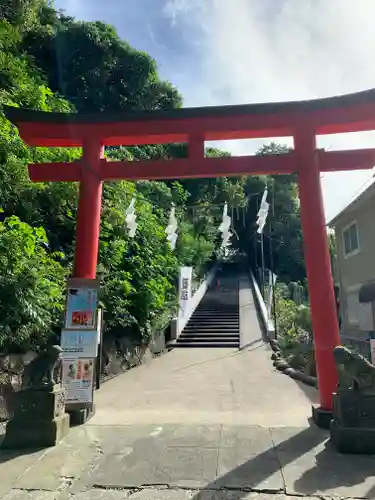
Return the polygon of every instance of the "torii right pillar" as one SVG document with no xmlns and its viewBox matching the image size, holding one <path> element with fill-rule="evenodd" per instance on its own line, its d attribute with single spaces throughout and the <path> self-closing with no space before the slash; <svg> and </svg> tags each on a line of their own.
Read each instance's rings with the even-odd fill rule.
<svg viewBox="0 0 375 500">
<path fill-rule="evenodd" d="M 339 344 L 339 331 L 328 242 L 320 178 L 315 131 L 305 125 L 295 132 L 294 137 L 295 154 L 297 158 L 301 221 L 304 240 L 304 245 L 314 342 L 315 356 L 320 402 L 320 406 L 313 407 L 313 418 L 318 426 L 327 428 L 332 417 L 332 393 L 336 391 L 337 381 L 337 372 L 332 350 Z"/>
</svg>

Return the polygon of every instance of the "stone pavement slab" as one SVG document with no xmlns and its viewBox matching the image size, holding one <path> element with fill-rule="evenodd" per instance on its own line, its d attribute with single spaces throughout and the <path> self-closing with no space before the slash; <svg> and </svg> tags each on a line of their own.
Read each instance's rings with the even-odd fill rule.
<svg viewBox="0 0 375 500">
<path fill-rule="evenodd" d="M 253 454 L 265 452 L 273 448 L 274 445 L 270 429 L 258 426 L 233 426 L 223 425 L 222 427 L 220 441 L 220 446 L 224 448 L 236 448 L 241 446 L 250 450 Z"/>
<path fill-rule="evenodd" d="M 285 486 L 277 452 L 270 429 L 266 429 L 259 426 L 168 426 L 126 426 L 123 430 L 119 427 L 86 426 L 84 432 L 89 432 L 91 438 L 98 443 L 101 454 L 96 457 L 73 485 L 70 491 L 76 493 L 88 490 L 93 487 L 112 488 L 134 488 L 149 485 L 165 485 L 169 487 L 200 488 L 218 489 L 222 488 L 255 489 L 278 492 L 285 491 Z M 308 440 L 305 448 L 301 448 L 297 439 L 297 449 L 294 453 L 298 457 L 301 452 L 310 450 Z M 290 430 L 286 435 L 287 442 L 294 438 L 293 434 Z M 285 444 L 279 431 L 279 445 Z M 325 433 L 320 433 L 320 442 L 326 438 Z M 301 433 L 299 428 L 297 434 Z"/>
<path fill-rule="evenodd" d="M 298 495 L 312 495 L 345 498 L 375 498 L 375 457 L 358 456 L 337 454 L 329 445 L 323 445 L 298 457 L 290 457 L 289 453 L 280 451 L 278 455 L 286 486 L 286 493 Z"/>
<path fill-rule="evenodd" d="M 7 492 L 22 474 L 35 464 L 45 454 L 45 450 L 33 451 L 27 451 L 22 454 L 18 451 L 4 450 L 0 450 L 0 500 L 3 496 Z"/>
<path fill-rule="evenodd" d="M 107 383 L 96 395 L 97 413 L 87 425 L 71 429 L 66 439 L 53 449 L 23 454 L 0 451 L 0 500 L 117 500 L 128 498 L 136 500 L 271 500 L 270 491 L 276 500 L 291 500 L 293 496 L 364 498 L 375 498 L 375 457 L 344 456 L 327 446 L 328 433 L 308 424 L 312 402 L 316 401 L 317 391 L 297 383 L 272 369 L 268 346 L 262 345 L 244 351 L 201 349 L 176 350 Z"/>
<path fill-rule="evenodd" d="M 193 491 L 191 498 L 200 500 L 204 491 L 205 497 L 220 498 L 220 490 L 230 490 L 237 494 L 236 499 L 245 498 L 249 489 L 259 492 L 305 496 L 360 498 L 375 498 L 375 457 L 340 455 L 327 443 L 327 432 L 315 427 L 289 427 L 265 428 L 258 426 L 195 426 L 162 425 L 114 426 L 98 426 L 88 425 L 73 429 L 68 437 L 56 447 L 46 451 L 12 458 L 0 465 L 1 500 L 24 500 L 37 498 L 41 500 L 70 500 L 92 498 L 115 500 L 135 496 L 135 500 L 144 492 L 162 500 L 174 497 L 171 491 Z"/>
<path fill-rule="evenodd" d="M 311 404 L 317 402 L 317 391 L 293 380 L 277 371 L 272 365 L 270 347 L 264 343 L 240 351 L 233 349 L 202 349 L 196 348 L 176 349 L 154 360 L 149 364 L 142 365 L 106 383 L 101 390 L 96 393 L 97 412 L 91 421 L 92 425 L 158 424 L 211 425 L 215 424 L 238 425 L 261 425 L 265 427 L 288 426 L 306 426 L 307 420 L 311 415 Z"/>
<path fill-rule="evenodd" d="M 202 490 L 174 489 L 147 488 L 137 492 L 111 489 L 93 489 L 79 493 L 71 497 L 70 500 L 123 500 L 127 499 L 132 500 L 300 500 L 301 497 L 291 496 L 283 494 L 271 494 L 255 492 Z M 4 500 L 60 500 L 49 492 L 28 492 L 24 490 L 12 490 Z M 303 497 L 306 500 L 322 500 L 317 497 Z"/>
<path fill-rule="evenodd" d="M 20 489 L 15 489 L 8 492 L 1 500 L 56 500 L 56 496 L 53 492 L 43 491 L 28 491 Z"/>
<path fill-rule="evenodd" d="M 240 447 L 224 448 L 220 448 L 217 475 L 215 482 L 209 487 L 224 488 L 231 488 L 243 490 L 256 489 L 271 492 L 277 492 L 284 491 L 284 482 L 277 456 L 275 452 L 272 448 L 264 452 L 257 454 L 252 454 L 246 446 L 238 446 Z"/>
<path fill-rule="evenodd" d="M 160 461 L 153 477 L 153 484 L 162 484 L 174 487 L 186 487 L 203 488 L 215 480 L 217 473 L 218 449 L 212 448 L 190 447 L 175 447 L 167 447 Z"/>
</svg>

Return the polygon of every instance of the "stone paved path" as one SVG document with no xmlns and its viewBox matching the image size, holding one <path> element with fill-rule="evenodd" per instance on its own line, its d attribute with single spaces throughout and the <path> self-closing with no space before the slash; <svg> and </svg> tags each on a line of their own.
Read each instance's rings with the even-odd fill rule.
<svg viewBox="0 0 375 500">
<path fill-rule="evenodd" d="M 249 349 L 242 352 L 220 350 L 190 349 L 174 351 L 146 365 L 135 369 L 107 383 L 96 395 L 97 413 L 85 426 L 74 428 L 66 439 L 53 449 L 22 454 L 0 451 L 0 499 L 5 500 L 118 500 L 128 498 L 132 500 L 282 500 L 298 498 L 375 498 L 375 457 L 358 457 L 339 455 L 329 445 L 326 432 L 309 425 L 310 406 L 316 395 L 312 389 L 301 386 L 287 377 L 274 371 L 270 362 L 268 348 L 260 342 L 256 342 Z"/>
<path fill-rule="evenodd" d="M 253 345 L 242 351 L 230 349 L 177 349 L 153 361 L 149 364 L 137 368 L 106 383 L 105 388 L 96 394 L 97 412 L 91 423 L 99 425 L 118 425 L 136 423 L 234 424 L 273 426 L 284 425 L 306 425 L 308 417 L 311 413 L 311 403 L 317 401 L 317 395 L 314 389 L 298 384 L 289 378 L 275 371 L 270 360 L 270 348 L 261 341 L 254 341 Z"/>
</svg>

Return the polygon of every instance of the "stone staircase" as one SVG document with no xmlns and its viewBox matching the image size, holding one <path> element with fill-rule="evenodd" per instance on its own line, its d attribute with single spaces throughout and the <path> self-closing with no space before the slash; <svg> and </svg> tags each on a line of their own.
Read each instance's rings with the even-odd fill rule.
<svg viewBox="0 0 375 500">
<path fill-rule="evenodd" d="M 239 348 L 239 297 L 238 278 L 233 276 L 228 276 L 226 272 L 218 275 L 211 287 L 206 293 L 179 337 L 176 341 L 174 347 L 216 347 Z"/>
</svg>

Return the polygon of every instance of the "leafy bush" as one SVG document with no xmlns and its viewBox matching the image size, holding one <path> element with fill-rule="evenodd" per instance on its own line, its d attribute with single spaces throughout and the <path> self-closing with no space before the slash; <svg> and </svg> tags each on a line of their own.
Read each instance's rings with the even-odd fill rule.
<svg viewBox="0 0 375 500">
<path fill-rule="evenodd" d="M 276 301 L 276 311 L 278 338 L 280 346 L 285 356 L 291 366 L 297 369 L 301 369 L 311 375 L 315 375 L 315 368 L 311 319 L 309 307 L 305 305 L 299 305 L 292 300 L 284 298 L 277 292 Z M 282 287 L 285 293 L 288 287 Z"/>
<path fill-rule="evenodd" d="M 46 342 L 52 331 L 58 324 L 58 320 L 64 308 L 63 293 L 62 294 L 65 275 L 64 268 L 55 260 L 60 256 L 56 254 L 50 255 L 46 248 L 47 239 L 43 228 L 33 228 L 13 216 L 0 223 L 0 315 L 1 319 L 0 330 L 0 351 L 6 352 L 12 350 L 33 348 Z"/>
</svg>

